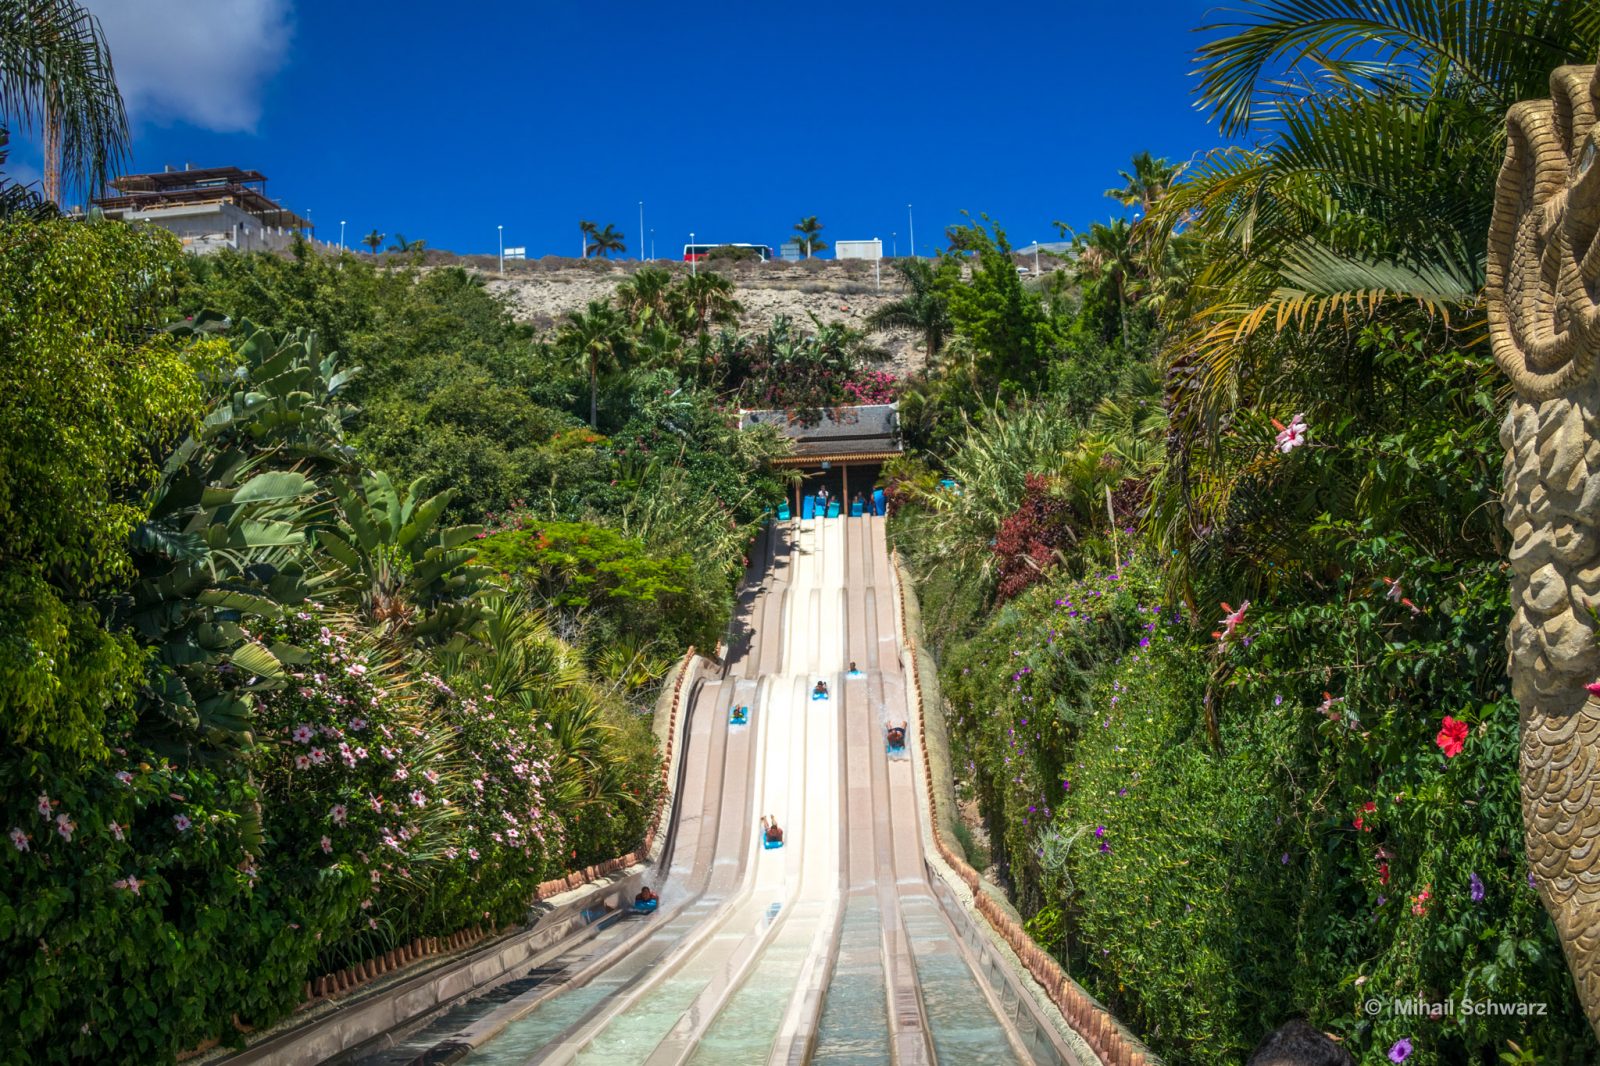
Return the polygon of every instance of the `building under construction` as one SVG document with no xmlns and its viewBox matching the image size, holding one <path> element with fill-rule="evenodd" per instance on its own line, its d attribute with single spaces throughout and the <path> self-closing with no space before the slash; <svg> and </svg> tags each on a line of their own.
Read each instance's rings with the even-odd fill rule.
<svg viewBox="0 0 1600 1066">
<path fill-rule="evenodd" d="M 109 183 L 116 194 L 91 201 L 108 217 L 159 226 L 178 235 L 187 250 L 199 253 L 229 248 L 241 251 L 278 250 L 289 247 L 297 234 L 310 237 L 313 224 L 266 196 L 266 177 L 259 172 L 232 167 L 176 170 L 170 167 L 163 172 L 122 176 Z"/>
</svg>

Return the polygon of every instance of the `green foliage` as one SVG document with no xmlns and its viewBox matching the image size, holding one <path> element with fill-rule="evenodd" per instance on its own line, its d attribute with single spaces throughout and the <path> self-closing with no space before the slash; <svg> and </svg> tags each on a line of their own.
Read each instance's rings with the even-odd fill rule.
<svg viewBox="0 0 1600 1066">
<path fill-rule="evenodd" d="M 555 522 L 501 532 L 477 542 L 481 562 L 520 581 L 539 601 L 588 623 L 588 619 L 609 637 L 623 636 L 671 648 L 694 643 L 704 647 L 714 646 L 726 621 L 728 605 L 716 594 L 722 583 L 701 580 L 695 560 L 688 555 L 656 556 L 641 541 L 588 523 Z"/>
<path fill-rule="evenodd" d="M 1594 1049 L 1522 859 L 1514 700 L 1485 687 L 1484 660 L 1504 624 L 1505 592 L 1494 565 L 1417 577 L 1405 591 L 1429 608 L 1420 616 L 1384 597 L 1380 580 L 1350 579 L 1325 603 L 1254 603 L 1241 638 L 1223 653 L 1161 599 L 1160 571 L 1142 556 L 1121 570 L 1040 585 L 995 613 L 975 636 L 945 653 L 940 675 L 953 707 L 955 754 L 984 811 L 1002 875 L 1040 930 L 1064 915 L 1068 966 L 1171 1062 L 1234 1064 L 1269 1029 L 1298 1012 L 1341 1034 L 1363 1062 L 1379 1062 L 1394 1040 L 1410 1035 L 1425 1063 L 1476 1061 L 1524 1032 L 1519 1020 L 1461 1016 L 1417 1030 L 1415 1017 L 1362 1014 L 1369 997 L 1549 1002 L 1536 1047 L 1553 1062 L 1588 1062 Z M 1451 760 L 1433 742 L 1444 713 L 1470 722 L 1467 749 Z M 1207 740 L 1207 709 L 1221 720 L 1221 753 Z M 1330 686 L 1338 701 L 1321 714 Z"/>
<path fill-rule="evenodd" d="M 960 227 L 952 232 L 952 242 L 960 249 L 976 253 L 969 282 L 961 283 L 959 271 L 941 266 L 939 277 L 949 314 L 957 332 L 973 346 L 982 372 L 1001 389 L 1033 389 L 1043 382 L 1058 339 L 1039 299 L 1025 288 L 1016 271 L 1004 231 L 996 224 L 992 234 L 983 222 Z"/>
<path fill-rule="evenodd" d="M 128 636 L 103 630 L 103 601 L 133 576 L 127 541 L 143 514 L 137 498 L 156 477 L 160 451 L 194 423 L 223 346 L 211 341 L 188 345 L 152 332 L 171 293 L 180 255 L 175 240 L 114 225 L 16 219 L 0 224 L 0 523 L 7 535 L 0 557 L 0 723 L 7 743 L 27 743 L 89 754 L 105 751 L 101 730 L 112 710 L 126 707 L 143 675 L 143 659 Z"/>
<path fill-rule="evenodd" d="M 726 618 L 727 558 L 743 542 L 718 532 L 718 567 L 692 567 L 681 554 L 662 555 L 690 607 L 651 619 L 669 650 L 619 637 L 586 658 L 521 604 L 490 599 L 471 558 L 474 528 L 450 525 L 451 496 L 372 471 L 360 451 L 358 389 L 399 413 L 410 395 L 434 394 L 421 422 L 453 432 L 464 448 L 497 443 L 509 424 L 533 438 L 500 458 L 586 485 L 615 480 L 603 437 L 572 434 L 565 387 L 541 371 L 524 331 L 462 271 L 380 273 L 352 258 L 227 256 L 197 264 L 184 292 L 176 242 L 112 223 L 0 222 L 0 510 L 8 545 L 0 557 L 0 798 L 0 1062 L 169 1061 L 182 1049 L 284 1018 L 300 1000 L 304 981 L 417 937 L 521 920 L 540 881 L 636 847 L 659 798 L 659 766 L 647 718 L 628 707 L 689 638 L 668 628 Z M 729 523 L 754 520 L 747 487 L 772 442 L 759 438 L 705 463 L 661 464 L 648 486 L 727 477 Z M 701 398 L 650 407 L 641 396 L 627 417 L 641 436 L 666 426 L 690 453 L 732 431 Z M 274 320 L 271 330 L 241 319 L 231 346 L 208 314 L 161 329 L 174 298 L 197 310 L 215 298 L 235 316 L 246 305 Z M 278 318 L 302 313 L 376 361 L 361 380 L 315 335 Z M 454 476 L 420 441 L 386 425 L 395 453 L 437 478 Z M 502 390 L 488 412 L 469 402 L 474 377 Z M 688 533 L 641 511 L 638 519 L 669 542 Z"/>
</svg>

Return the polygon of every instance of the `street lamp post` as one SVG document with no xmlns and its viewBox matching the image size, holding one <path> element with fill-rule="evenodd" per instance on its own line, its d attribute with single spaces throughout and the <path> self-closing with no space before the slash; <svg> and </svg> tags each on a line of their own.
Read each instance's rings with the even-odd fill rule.
<svg viewBox="0 0 1600 1066">
<path fill-rule="evenodd" d="M 340 220 L 340 235 L 339 248 L 342 253 L 345 249 L 345 234 L 346 220 Z"/>
<path fill-rule="evenodd" d="M 644 215 L 644 206 L 642 200 L 639 203 L 639 217 L 640 239 L 639 257 L 641 262 L 645 260 L 645 238 Z"/>
<path fill-rule="evenodd" d="M 1034 247 L 1034 273 L 1037 277 L 1040 269 L 1039 262 L 1040 243 L 1036 239 Z"/>
<path fill-rule="evenodd" d="M 503 223 L 497 226 L 499 255 L 499 273 L 504 274 L 504 257 L 503 234 Z"/>
<path fill-rule="evenodd" d="M 654 241 L 654 232 L 653 228 L 649 230 L 650 236 L 650 258 L 653 263 L 655 258 Z"/>
<path fill-rule="evenodd" d="M 914 217 L 912 213 L 912 204 L 908 203 L 909 244 L 910 246 L 909 253 L 912 258 L 916 257 L 914 233 Z"/>
<path fill-rule="evenodd" d="M 891 236 L 891 258 L 897 258 L 897 232 L 892 231 Z"/>
<path fill-rule="evenodd" d="M 692 230 L 690 233 L 690 247 L 689 254 L 691 262 L 691 270 L 692 276 L 697 276 L 697 271 L 698 253 L 695 247 L 695 234 Z"/>
</svg>

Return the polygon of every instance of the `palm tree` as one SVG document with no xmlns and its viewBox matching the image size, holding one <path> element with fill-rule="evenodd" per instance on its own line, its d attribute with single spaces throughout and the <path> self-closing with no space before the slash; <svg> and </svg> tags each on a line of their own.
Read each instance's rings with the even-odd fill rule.
<svg viewBox="0 0 1600 1066">
<path fill-rule="evenodd" d="M 366 244 L 375 258 L 379 248 L 386 236 L 375 229 L 362 238 L 362 242 Z"/>
<path fill-rule="evenodd" d="M 629 341 L 625 319 L 607 300 L 591 300 L 584 311 L 573 313 L 557 332 L 556 349 L 587 370 L 591 388 L 590 421 L 592 428 L 597 428 L 597 380 L 603 365 L 612 366 L 620 363 Z"/>
<path fill-rule="evenodd" d="M 1158 201 L 1170 186 L 1179 169 L 1165 158 L 1153 158 L 1148 151 L 1143 151 L 1133 157 L 1133 171 L 1118 171 L 1125 184 L 1121 189 L 1107 189 L 1104 195 L 1117 200 L 1125 206 L 1139 206 L 1142 212 L 1147 214 L 1154 203 Z"/>
<path fill-rule="evenodd" d="M 742 309 L 732 295 L 733 285 L 728 279 L 717 273 L 706 271 L 680 280 L 671 293 L 684 334 L 703 334 L 710 324 L 731 324 Z"/>
<path fill-rule="evenodd" d="M 810 258 L 812 253 L 824 251 L 830 246 L 819 237 L 824 227 L 818 222 L 817 216 L 807 216 L 794 226 L 795 231 L 800 235 L 800 239 L 806 248 L 806 257 Z"/>
<path fill-rule="evenodd" d="M 907 295 L 878 309 L 866 320 L 873 329 L 902 328 L 913 330 L 921 336 L 925 353 L 925 369 L 929 368 L 954 328 L 945 298 L 937 283 L 937 274 L 931 262 L 919 259 L 902 259 L 894 263 L 907 288 Z"/>
<path fill-rule="evenodd" d="M 580 231 L 583 236 L 583 258 L 587 259 L 590 249 L 590 245 L 597 233 L 598 227 L 596 223 L 586 220 L 580 220 Z"/>
<path fill-rule="evenodd" d="M 63 178 L 96 191 L 128 154 L 130 138 L 123 101 L 116 83 L 109 50 L 97 19 L 76 0 L 14 0 L 0 6 L 0 115 L 16 119 L 25 130 L 41 129 L 45 136 L 46 196 L 59 203 Z"/>
<path fill-rule="evenodd" d="M 1472 304 L 1483 282 L 1485 238 L 1505 136 L 1504 114 L 1517 101 L 1547 95 L 1549 71 L 1564 64 L 1591 62 L 1600 42 L 1600 11 L 1587 4 L 1440 4 L 1433 0 L 1396 0 L 1375 6 L 1360 0 L 1275 0 L 1255 3 L 1198 52 L 1199 99 L 1230 139 L 1251 132 L 1263 148 L 1224 147 L 1201 157 L 1150 211 L 1151 256 L 1180 235 L 1197 243 L 1196 269 L 1183 304 L 1189 321 L 1172 342 L 1183 355 L 1196 409 L 1213 428 L 1225 407 L 1239 400 L 1238 385 L 1276 355 L 1272 335 L 1402 302 L 1445 312 Z"/>
<path fill-rule="evenodd" d="M 668 317 L 672 274 L 666 269 L 654 267 L 643 267 L 619 285 L 613 296 L 613 301 L 628 317 L 631 324 L 639 329 Z"/>
<path fill-rule="evenodd" d="M 627 251 L 621 232 L 616 230 L 614 224 L 607 223 L 603 230 L 598 230 L 590 223 L 589 236 L 591 241 L 585 248 L 585 259 L 590 252 L 607 258 L 613 252 L 621 253 Z"/>
<path fill-rule="evenodd" d="M 1138 229 L 1120 217 L 1105 224 L 1093 222 L 1088 234 L 1076 236 L 1076 274 L 1090 294 L 1096 289 L 1104 290 L 1107 299 L 1117 309 L 1120 335 L 1125 339 L 1127 332 L 1127 310 L 1142 290 L 1139 261 L 1136 254 Z"/>
<path fill-rule="evenodd" d="M 405 253 L 421 252 L 425 247 L 425 240 L 408 241 L 402 233 L 396 233 L 393 244 L 386 250 Z"/>
</svg>

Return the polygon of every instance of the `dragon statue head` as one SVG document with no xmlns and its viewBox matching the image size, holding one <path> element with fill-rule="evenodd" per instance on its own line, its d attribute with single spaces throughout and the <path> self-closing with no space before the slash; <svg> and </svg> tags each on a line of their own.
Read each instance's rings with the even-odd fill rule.
<svg viewBox="0 0 1600 1066">
<path fill-rule="evenodd" d="M 1592 65 L 1556 69 L 1551 79 L 1552 99 L 1517 103 L 1508 114 L 1508 144 L 1497 188 L 1489 241 L 1485 296 L 1494 358 L 1513 383 L 1514 395 L 1499 435 L 1506 450 L 1503 497 L 1504 523 L 1511 534 L 1512 618 L 1508 635 L 1508 669 L 1521 717 L 1520 776 L 1527 851 L 1534 883 L 1555 923 L 1589 1021 L 1600 1035 L 1600 698 L 1587 687 L 1600 679 L 1596 608 L 1600 608 L 1600 377 L 1593 373 L 1600 343 L 1600 130 L 1595 129 L 1600 86 Z"/>
</svg>

